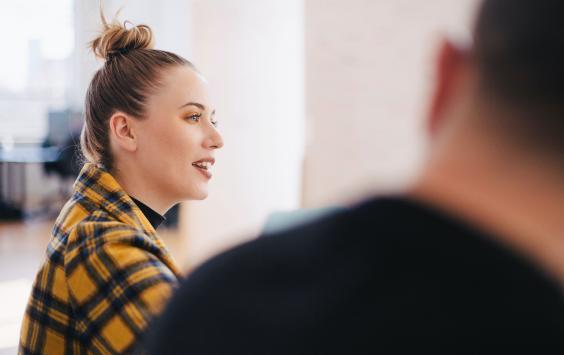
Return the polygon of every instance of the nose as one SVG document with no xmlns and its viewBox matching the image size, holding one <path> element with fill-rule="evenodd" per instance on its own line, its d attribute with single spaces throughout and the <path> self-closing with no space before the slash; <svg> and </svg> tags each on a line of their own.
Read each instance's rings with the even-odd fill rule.
<svg viewBox="0 0 564 355">
<path fill-rule="evenodd" d="M 218 149 L 222 148 L 224 144 L 223 139 L 221 135 L 216 128 L 212 126 L 210 130 L 209 129 L 209 134 L 204 141 L 204 147 L 207 149 Z"/>
</svg>

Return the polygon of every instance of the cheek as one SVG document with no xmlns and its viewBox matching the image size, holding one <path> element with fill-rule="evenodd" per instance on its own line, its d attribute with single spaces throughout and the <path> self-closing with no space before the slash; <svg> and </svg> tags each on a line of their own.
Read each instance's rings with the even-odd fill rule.
<svg viewBox="0 0 564 355">
<path fill-rule="evenodd" d="M 176 122 L 170 123 L 163 123 L 170 120 L 159 120 L 164 122 L 160 124 L 160 123 L 156 120 L 152 124 L 145 126 L 142 133 L 143 145 L 155 152 L 160 152 L 174 149 L 174 145 L 180 142 L 182 126 L 178 125 Z"/>
<path fill-rule="evenodd" d="M 199 148 L 201 139 L 197 127 L 186 125 L 177 125 L 173 127 L 160 128 L 155 134 L 152 145 L 154 145 L 153 156 L 167 162 L 171 168 L 177 167 L 180 165 L 189 165 L 200 158 L 201 152 Z"/>
<path fill-rule="evenodd" d="M 152 132 L 147 132 L 143 144 L 140 148 L 140 152 L 139 159 L 148 159 L 156 163 L 166 161 L 167 157 L 170 157 L 173 152 L 174 152 L 172 144 L 168 144 L 171 142 L 171 137 L 169 132 L 162 132 L 162 130 L 155 130 Z"/>
<path fill-rule="evenodd" d="M 178 127 L 175 131 L 171 133 L 167 144 L 173 146 L 176 151 L 180 154 L 184 156 L 196 156 L 200 153 L 199 150 L 201 138 L 201 135 L 198 127 L 186 125 Z"/>
</svg>

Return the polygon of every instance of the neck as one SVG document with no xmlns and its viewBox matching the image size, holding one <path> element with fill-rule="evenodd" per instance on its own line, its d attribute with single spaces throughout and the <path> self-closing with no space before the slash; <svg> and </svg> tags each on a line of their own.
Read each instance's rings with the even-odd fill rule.
<svg viewBox="0 0 564 355">
<path fill-rule="evenodd" d="M 564 219 L 562 214 L 564 210 L 564 173 L 551 171 L 549 164 L 528 156 L 522 152 L 504 150 L 500 143 L 488 144 L 488 138 L 469 137 L 456 137 L 456 144 L 448 144 L 430 160 L 426 168 L 411 192 L 412 197 L 437 206 L 458 216 L 499 238 L 502 243 L 533 260 L 564 284 Z"/>
<path fill-rule="evenodd" d="M 122 164 L 116 164 L 112 175 L 127 194 L 143 203 L 161 215 L 164 215 L 176 202 L 171 198 L 167 198 L 158 187 L 151 184 L 144 178 L 144 174 L 133 165 Z"/>
</svg>

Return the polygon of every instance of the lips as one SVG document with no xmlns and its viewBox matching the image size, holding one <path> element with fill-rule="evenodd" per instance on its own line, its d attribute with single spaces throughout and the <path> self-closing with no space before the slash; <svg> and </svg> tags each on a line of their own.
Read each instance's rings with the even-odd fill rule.
<svg viewBox="0 0 564 355">
<path fill-rule="evenodd" d="M 215 163 L 215 159 L 211 158 L 206 158 L 195 162 L 191 164 L 193 166 L 208 179 L 212 178 L 212 174 L 210 170 L 211 168 Z"/>
<path fill-rule="evenodd" d="M 209 170 L 211 168 L 212 164 L 209 162 L 196 162 L 192 164 L 194 166 L 202 169 Z"/>
</svg>

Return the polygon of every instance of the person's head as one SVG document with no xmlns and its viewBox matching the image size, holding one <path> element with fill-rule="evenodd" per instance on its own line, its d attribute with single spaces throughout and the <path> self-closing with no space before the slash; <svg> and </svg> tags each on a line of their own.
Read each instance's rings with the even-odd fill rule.
<svg viewBox="0 0 564 355">
<path fill-rule="evenodd" d="M 429 121 L 432 134 L 440 139 L 444 132 L 452 132 L 452 123 L 458 120 L 473 120 L 468 124 L 456 126 L 462 129 L 479 126 L 482 132 L 486 131 L 500 141 L 534 156 L 564 163 L 564 36 L 561 30 L 561 18 L 564 11 L 564 2 L 556 0 L 485 0 L 481 5 L 473 30 L 473 41 L 464 48 L 445 40 L 438 61 L 437 87 L 433 100 Z"/>
<path fill-rule="evenodd" d="M 127 23 L 107 22 L 102 15 L 103 31 L 90 45 L 97 58 L 102 58 L 105 62 L 92 78 L 87 92 L 85 104 L 85 121 L 81 137 L 81 150 L 87 161 L 102 166 L 108 171 L 125 180 L 132 178 L 142 179 L 145 191 L 174 203 L 190 199 L 204 199 L 207 195 L 207 185 L 210 175 L 208 168 L 214 161 L 214 150 L 223 146 L 222 139 L 215 126 L 214 107 L 209 97 L 207 82 L 190 62 L 178 55 L 166 51 L 153 49 L 153 37 L 150 27 L 143 25 L 126 27 Z"/>
</svg>

